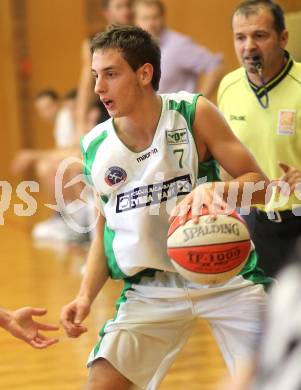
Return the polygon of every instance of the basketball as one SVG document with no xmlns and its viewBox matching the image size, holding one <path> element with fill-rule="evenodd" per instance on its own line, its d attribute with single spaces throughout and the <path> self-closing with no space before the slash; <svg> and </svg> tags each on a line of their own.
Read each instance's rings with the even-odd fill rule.
<svg viewBox="0 0 301 390">
<path fill-rule="evenodd" d="M 230 214 L 219 214 L 216 216 L 209 215 L 208 209 L 203 208 L 203 211 L 196 225 L 191 219 L 191 211 L 188 216 L 188 219 L 184 225 L 179 225 L 179 219 L 177 216 L 170 226 L 167 239 L 168 254 L 176 270 L 186 279 L 200 284 L 211 285 L 223 283 L 239 273 L 247 262 L 251 249 L 251 243 L 249 231 L 243 219 L 235 211 Z"/>
</svg>

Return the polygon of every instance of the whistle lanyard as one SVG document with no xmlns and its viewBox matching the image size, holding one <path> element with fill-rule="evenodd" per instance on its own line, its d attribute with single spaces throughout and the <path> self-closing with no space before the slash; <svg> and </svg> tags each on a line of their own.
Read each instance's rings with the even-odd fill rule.
<svg viewBox="0 0 301 390">
<path fill-rule="evenodd" d="M 263 77 L 262 72 L 259 72 L 260 81 L 262 85 L 259 87 L 252 83 L 248 77 L 247 73 L 246 73 L 249 84 L 257 99 L 260 105 L 264 109 L 268 109 L 270 102 L 269 96 L 269 92 L 281 82 L 288 74 L 293 65 L 293 60 L 289 57 L 289 53 L 286 52 L 287 61 L 283 68 L 273 79 L 266 83 Z"/>
<path fill-rule="evenodd" d="M 262 93 L 257 94 L 256 92 L 255 94 L 257 99 L 263 109 L 267 109 L 269 106 L 269 98 L 268 91 L 262 72 L 259 72 L 258 74 L 261 82 L 262 84 L 259 88 L 259 90 L 262 89 Z"/>
</svg>

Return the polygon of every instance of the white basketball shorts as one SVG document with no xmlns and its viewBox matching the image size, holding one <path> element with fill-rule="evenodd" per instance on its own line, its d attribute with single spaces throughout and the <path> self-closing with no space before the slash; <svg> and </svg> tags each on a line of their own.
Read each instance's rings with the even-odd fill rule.
<svg viewBox="0 0 301 390">
<path fill-rule="evenodd" d="M 138 284 L 125 283 L 125 287 L 116 305 L 116 313 L 114 319 L 107 322 L 100 331 L 100 339 L 90 355 L 88 361 L 89 368 L 96 359 L 103 358 L 110 362 L 116 369 L 133 383 L 133 389 L 141 389 L 152 390 L 157 389 L 174 360 L 185 344 L 196 322 L 197 318 L 201 317 L 207 320 L 216 339 L 229 370 L 233 374 L 237 363 L 243 360 L 251 358 L 261 338 L 263 318 L 266 311 L 267 297 L 262 285 L 253 283 L 240 276 L 236 276 L 226 283 L 213 287 L 196 284 L 188 281 L 176 273 L 157 271 L 153 277 L 143 277 Z"/>
</svg>

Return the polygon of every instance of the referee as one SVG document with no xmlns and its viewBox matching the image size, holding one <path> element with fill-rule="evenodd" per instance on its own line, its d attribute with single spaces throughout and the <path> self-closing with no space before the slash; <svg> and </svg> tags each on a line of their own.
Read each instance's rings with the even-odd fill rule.
<svg viewBox="0 0 301 390">
<path fill-rule="evenodd" d="M 283 12 L 279 5 L 270 0 L 248 0 L 242 2 L 234 12 L 232 22 L 235 50 L 242 67 L 226 75 L 221 83 L 218 95 L 218 105 L 235 134 L 251 151 L 262 169 L 270 179 L 284 181 L 285 187 L 278 186 L 270 203 L 264 206 L 259 205 L 246 218 L 251 230 L 253 240 L 259 256 L 259 265 L 271 276 L 275 276 L 285 263 L 301 234 L 301 64 L 294 61 L 285 49 L 288 39 Z"/>
</svg>

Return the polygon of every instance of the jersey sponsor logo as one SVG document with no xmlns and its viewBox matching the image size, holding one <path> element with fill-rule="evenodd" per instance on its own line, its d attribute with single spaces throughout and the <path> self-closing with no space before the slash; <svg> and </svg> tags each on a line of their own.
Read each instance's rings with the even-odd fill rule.
<svg viewBox="0 0 301 390">
<path fill-rule="evenodd" d="M 158 153 L 158 149 L 157 148 L 153 148 L 155 149 L 152 149 L 148 152 L 137 158 L 137 162 L 139 163 L 149 158 L 155 154 Z"/>
<path fill-rule="evenodd" d="M 167 139 L 167 143 L 170 145 L 188 144 L 188 138 L 187 129 L 185 128 L 180 128 L 182 129 L 168 130 L 167 129 L 166 135 Z"/>
<path fill-rule="evenodd" d="M 246 121 L 246 116 L 244 115 L 232 115 L 231 113 L 230 117 L 230 121 Z"/>
<path fill-rule="evenodd" d="M 109 186 L 113 186 L 117 184 L 119 184 L 125 182 L 127 175 L 124 169 L 121 168 L 116 166 L 113 166 L 108 169 L 105 174 L 105 181 Z"/>
<path fill-rule="evenodd" d="M 134 209 L 161 203 L 167 201 L 167 200 L 177 196 L 189 194 L 192 189 L 191 176 L 188 174 L 160 183 L 152 184 L 135 188 L 132 190 L 125 193 L 118 194 L 117 197 L 116 213 L 120 213 Z"/>
</svg>

